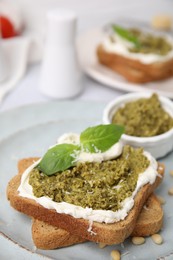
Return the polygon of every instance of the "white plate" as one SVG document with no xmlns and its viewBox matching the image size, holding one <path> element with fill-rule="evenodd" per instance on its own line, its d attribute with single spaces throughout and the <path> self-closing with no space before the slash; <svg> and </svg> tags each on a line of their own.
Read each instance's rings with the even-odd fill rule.
<svg viewBox="0 0 173 260">
<path fill-rule="evenodd" d="M 164 182 L 157 192 L 166 199 L 166 204 L 164 205 L 165 219 L 164 227 L 161 233 L 164 239 L 163 245 L 159 246 L 154 244 L 151 240 L 151 238 L 147 238 L 146 243 L 140 246 L 134 246 L 128 239 L 123 245 L 115 246 L 109 246 L 103 249 L 99 249 L 97 244 L 89 242 L 65 248 L 54 250 L 37 250 L 34 246 L 31 236 L 31 222 L 29 218 L 11 208 L 6 198 L 6 189 L 8 181 L 17 173 L 17 161 L 21 158 L 33 156 L 41 156 L 48 147 L 55 142 L 56 138 L 63 133 L 71 131 L 79 132 L 90 125 L 97 124 L 101 122 L 102 109 L 105 104 L 90 102 L 55 102 L 43 104 L 30 106 L 0 114 L 0 122 L 3 122 L 3 137 L 0 141 L 0 149 L 1 153 L 0 160 L 0 203 L 1 207 L 0 222 L 0 233 L 11 240 L 5 239 L 2 235 L 0 238 L 0 254 L 0 259 L 12 259 L 16 260 L 21 259 L 41 259 L 47 257 L 60 260 L 75 259 L 75 260 L 98 259 L 105 260 L 110 259 L 110 254 L 113 249 L 117 249 L 121 250 L 122 255 L 122 260 L 137 259 L 141 260 L 146 259 L 154 260 L 154 259 L 168 255 L 167 259 L 172 259 L 173 255 L 173 250 L 172 246 L 173 242 L 172 233 L 173 228 L 172 197 L 167 195 L 167 190 L 173 183 L 173 179 L 168 173 L 173 167 L 172 157 L 173 153 L 162 160 L 166 166 L 166 174 Z M 60 111 L 64 111 L 65 108 L 67 112 L 64 120 Z M 10 119 L 12 129 L 8 132 Z M 4 132 L 7 128 L 7 136 L 5 137 Z M 85 110 L 86 112 L 85 118 L 82 117 Z"/>
<path fill-rule="evenodd" d="M 139 84 L 131 83 L 127 82 L 123 77 L 98 63 L 96 55 L 96 49 L 98 44 L 102 42 L 104 35 L 103 28 L 96 28 L 87 32 L 79 37 L 77 43 L 79 58 L 82 68 L 87 75 L 101 83 L 106 85 L 106 86 L 121 90 L 122 91 L 132 92 L 145 91 L 153 91 L 173 99 L 173 77 L 169 79 L 161 81 L 143 84 Z"/>
</svg>

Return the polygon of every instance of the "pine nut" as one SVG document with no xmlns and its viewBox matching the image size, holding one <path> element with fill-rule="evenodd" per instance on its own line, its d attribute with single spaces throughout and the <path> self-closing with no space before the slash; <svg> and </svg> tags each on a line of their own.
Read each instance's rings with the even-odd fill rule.
<svg viewBox="0 0 173 260">
<path fill-rule="evenodd" d="M 171 176 L 173 176 L 173 170 L 171 170 L 170 173 Z"/>
<path fill-rule="evenodd" d="M 101 243 L 99 243 L 99 248 L 101 248 L 101 249 L 107 246 L 105 245 L 107 244 Z"/>
<path fill-rule="evenodd" d="M 152 19 L 151 23 L 153 27 L 157 29 L 170 30 L 172 25 L 172 21 L 170 16 L 166 15 L 156 15 L 158 16 L 154 16 Z"/>
<path fill-rule="evenodd" d="M 169 189 L 168 192 L 169 195 L 173 195 L 173 187 Z"/>
<path fill-rule="evenodd" d="M 158 195 L 157 194 L 157 199 L 158 199 L 161 205 L 165 204 L 166 202 L 164 198 Z"/>
<path fill-rule="evenodd" d="M 117 250 L 112 250 L 111 252 L 111 256 L 113 260 L 120 260 L 121 258 L 120 252 Z"/>
<path fill-rule="evenodd" d="M 132 243 L 136 245 L 140 245 L 144 243 L 145 243 L 145 238 L 143 237 L 133 237 L 132 239 Z"/>
<path fill-rule="evenodd" d="M 155 234 L 151 236 L 151 237 L 154 242 L 155 243 L 159 245 L 163 243 L 163 239 L 161 235 L 159 234 Z"/>
</svg>

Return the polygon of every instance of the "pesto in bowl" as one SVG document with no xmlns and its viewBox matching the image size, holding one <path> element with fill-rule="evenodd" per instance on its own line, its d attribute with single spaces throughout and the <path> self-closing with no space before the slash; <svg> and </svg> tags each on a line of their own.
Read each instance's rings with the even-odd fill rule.
<svg viewBox="0 0 173 260">
<path fill-rule="evenodd" d="M 173 150 L 173 135 L 172 118 L 170 121 L 170 117 L 173 118 L 173 102 L 168 98 L 158 95 L 158 98 L 162 108 L 168 113 L 169 117 L 169 123 L 165 123 L 167 120 L 165 116 L 160 116 L 158 112 L 159 122 L 163 121 L 163 127 L 156 127 L 154 122 L 151 127 L 149 132 L 155 133 L 154 137 L 148 134 L 148 136 L 140 136 L 131 135 L 126 133 L 122 135 L 121 139 L 124 145 L 127 144 L 136 147 L 143 147 L 147 151 L 151 153 L 156 159 L 160 158 L 166 155 Z M 122 108 L 128 103 L 135 102 L 140 99 L 150 99 L 152 95 L 151 93 L 144 92 L 135 93 L 125 94 L 108 103 L 105 108 L 103 112 L 103 120 L 102 118 L 104 124 L 108 124 L 112 121 L 115 114 L 118 110 Z M 134 120 L 135 124 L 133 132 L 134 132 L 139 134 L 138 124 L 143 126 L 143 121 L 142 119 L 137 122 L 139 120 Z M 154 110 L 150 107 L 151 111 L 149 116 L 155 117 L 157 113 L 155 114 Z M 128 119 L 124 120 L 124 125 L 128 124 Z M 134 111 L 131 115 L 133 118 L 133 113 L 136 115 L 137 111 Z M 142 131 L 148 131 L 145 129 L 141 129 L 140 135 Z M 162 133 L 157 130 L 161 128 L 163 133 Z M 147 120 L 150 125 L 150 117 Z M 143 116 L 145 117 L 145 112 L 143 112 Z M 158 120 L 156 118 L 155 122 Z M 155 94 L 154 97 L 155 100 Z"/>
<path fill-rule="evenodd" d="M 140 98 L 134 101 L 128 102 L 118 109 L 115 113 L 112 118 L 112 123 L 116 124 L 125 125 L 125 134 L 132 136 L 143 137 L 147 137 L 156 136 L 164 133 L 170 130 L 173 126 L 173 118 L 162 106 L 157 94 L 153 94 L 150 98 Z"/>
</svg>

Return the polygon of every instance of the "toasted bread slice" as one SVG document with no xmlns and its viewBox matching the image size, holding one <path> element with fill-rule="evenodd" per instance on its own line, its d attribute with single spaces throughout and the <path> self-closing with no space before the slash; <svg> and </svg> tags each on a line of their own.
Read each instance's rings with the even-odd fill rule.
<svg viewBox="0 0 173 260">
<path fill-rule="evenodd" d="M 10 201 L 11 206 L 17 210 L 29 216 L 42 221 L 53 226 L 55 226 L 65 230 L 72 234 L 83 238 L 87 240 L 104 243 L 108 245 L 111 244 L 117 244 L 122 242 L 131 234 L 134 229 L 138 216 L 141 210 L 147 199 L 162 180 L 162 177 L 164 173 L 164 165 L 159 164 L 158 169 L 159 174 L 156 179 L 153 185 L 148 184 L 142 187 L 135 197 L 135 201 L 134 206 L 130 211 L 128 215 L 124 220 L 111 224 L 107 224 L 103 223 L 93 222 L 92 227 L 92 232 L 89 231 L 90 224 L 88 220 L 82 219 L 78 219 L 66 214 L 62 214 L 58 213 L 54 210 L 50 210 L 45 208 L 31 199 L 20 197 L 17 190 L 20 184 L 22 168 L 20 163 L 19 168 L 20 174 L 16 175 L 9 183 L 7 189 L 7 197 Z M 30 159 L 24 159 L 23 161 L 24 169 L 31 164 L 34 160 L 34 158 Z"/>
<path fill-rule="evenodd" d="M 84 242 L 88 241 L 87 240 L 79 236 L 72 234 L 65 230 L 48 224 L 44 222 L 39 220 L 33 219 L 32 222 L 32 238 L 34 243 L 37 248 L 46 250 L 59 248 L 61 247 L 65 247 L 76 244 Z"/>
<path fill-rule="evenodd" d="M 47 249 L 53 249 L 73 245 L 79 243 L 85 242 L 87 240 L 77 236 L 71 234 L 63 229 L 58 228 L 39 220 L 33 219 L 32 222 L 32 236 L 34 243 L 37 248 L 49 250 Z M 148 199 L 138 218 L 134 229 L 131 236 L 148 236 L 157 233 L 161 229 L 163 221 L 163 211 L 159 201 L 153 193 Z"/>
<path fill-rule="evenodd" d="M 160 80 L 168 78 L 172 76 L 173 76 L 173 59 L 163 62 L 157 62 L 149 64 L 146 64 L 142 63 L 138 60 L 131 59 L 114 53 L 107 52 L 102 45 L 99 45 L 97 49 L 97 53 L 98 61 L 102 64 L 114 71 L 117 72 L 126 78 L 128 81 L 138 83 L 144 83 L 152 81 Z"/>
<path fill-rule="evenodd" d="M 156 233 L 162 228 L 163 220 L 163 214 L 164 216 L 163 210 L 159 201 L 156 195 L 152 194 L 148 199 L 141 212 L 138 218 L 134 229 L 131 235 L 132 236 L 148 236 L 152 235 Z"/>
</svg>

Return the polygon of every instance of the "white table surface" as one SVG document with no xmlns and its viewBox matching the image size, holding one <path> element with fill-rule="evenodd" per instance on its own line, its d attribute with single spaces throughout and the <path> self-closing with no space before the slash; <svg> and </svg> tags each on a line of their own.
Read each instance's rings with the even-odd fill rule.
<svg viewBox="0 0 173 260">
<path fill-rule="evenodd" d="M 6 97 L 0 106 L 0 111 L 4 111 L 16 107 L 34 103 L 50 101 L 51 99 L 41 94 L 38 87 L 39 76 L 40 68 L 40 64 L 30 66 L 29 67 L 26 74 L 23 79 L 19 82 L 17 87 L 10 93 Z M 72 99 L 75 100 L 89 100 L 108 101 L 123 93 L 117 90 L 109 88 L 108 87 L 96 82 L 88 77 L 84 75 L 83 76 L 83 80 L 84 88 L 81 94 Z"/>
<path fill-rule="evenodd" d="M 134 18 L 142 21 L 149 22 L 154 15 L 161 14 L 168 14 L 173 16 L 173 2 L 170 0 L 145 0 L 141 1 L 135 0 L 128 1 L 124 0 L 91 0 L 87 1 L 73 0 L 70 1 L 66 0 L 40 0 L 34 1 L 24 0 L 15 0 L 15 4 L 20 6 L 24 15 L 25 21 L 29 29 L 35 31 L 40 32 L 44 27 L 44 20 L 46 11 L 51 8 L 58 7 L 70 8 L 76 11 L 78 15 L 78 36 L 93 27 L 102 25 L 118 17 Z M 0 112 L 20 106 L 34 103 L 50 101 L 50 98 L 42 95 L 39 91 L 38 85 L 40 72 L 40 63 L 28 66 L 26 73 L 13 91 L 9 93 L 0 105 Z M 92 100 L 105 101 L 107 102 L 120 95 L 125 93 L 98 83 L 85 75 L 83 80 L 84 90 L 79 96 L 75 97 L 75 100 Z M 7 0 L 14 2 L 12 0 Z"/>
</svg>

